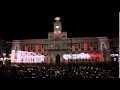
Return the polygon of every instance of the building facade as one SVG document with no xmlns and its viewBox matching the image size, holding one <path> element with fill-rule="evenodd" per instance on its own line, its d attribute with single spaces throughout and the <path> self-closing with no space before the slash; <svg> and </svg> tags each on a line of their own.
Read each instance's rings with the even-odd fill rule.
<svg viewBox="0 0 120 90">
<path fill-rule="evenodd" d="M 118 62 L 119 58 L 120 60 L 119 47 L 119 37 L 115 37 L 109 40 L 110 44 L 110 53 L 111 55 L 110 54 L 112 62 Z"/>
<path fill-rule="evenodd" d="M 13 40 L 12 45 L 11 62 L 14 63 L 18 63 L 16 62 L 23 63 L 38 63 L 39 61 L 39 60 L 35 58 L 38 58 L 38 56 L 43 55 L 45 60 L 42 60 L 46 63 L 54 63 L 52 64 L 59 63 L 69 63 L 70 61 L 74 61 L 75 63 L 88 62 L 90 61 L 94 63 L 96 59 L 99 62 L 104 62 L 105 59 L 107 61 L 105 62 L 110 62 L 110 50 L 109 41 L 108 37 L 84 37 L 68 38 L 67 36 L 67 32 L 63 32 L 62 29 L 62 22 L 61 22 L 59 17 L 57 17 L 56 16 L 55 21 L 53 24 L 53 32 L 48 32 L 48 38 L 46 39 L 37 39 L 19 40 Z M 87 58 L 83 58 L 83 53 L 84 55 L 88 54 L 89 55 Z M 79 58 L 78 58 L 77 54 L 78 55 L 79 53 Z M 96 56 L 99 54 L 100 57 Z M 19 61 L 18 59 L 17 57 L 19 57 Z M 29 59 L 27 58 L 32 57 Z M 33 58 L 35 59 L 30 59 Z M 24 52 L 24 56 L 23 54 Z M 71 58 L 70 56 L 71 54 Z M 28 54 L 29 53 L 31 54 Z"/>
<path fill-rule="evenodd" d="M 6 58 L 10 58 L 9 54 L 11 54 L 11 49 L 12 45 L 11 41 L 7 41 L 0 38 L 0 60 L 2 60 L 4 56 L 4 54 Z"/>
<path fill-rule="evenodd" d="M 109 40 L 110 42 L 110 53 L 113 54 L 119 54 L 119 37 L 115 37 Z"/>
</svg>

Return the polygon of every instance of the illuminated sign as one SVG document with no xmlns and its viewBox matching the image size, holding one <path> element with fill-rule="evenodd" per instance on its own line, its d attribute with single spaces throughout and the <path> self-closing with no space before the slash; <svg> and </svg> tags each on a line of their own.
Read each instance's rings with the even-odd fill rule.
<svg viewBox="0 0 120 90">
<path fill-rule="evenodd" d="M 86 59 L 99 58 L 103 58 L 101 54 L 97 53 L 89 53 L 91 54 L 87 53 L 81 53 L 79 54 L 64 54 L 63 57 L 65 60 L 74 59 L 72 60 L 79 59 Z"/>
<path fill-rule="evenodd" d="M 110 54 L 111 57 L 120 56 L 117 54 Z"/>
<path fill-rule="evenodd" d="M 118 58 L 119 60 L 120 56 L 119 54 L 110 54 L 110 56 L 114 58 Z"/>
</svg>

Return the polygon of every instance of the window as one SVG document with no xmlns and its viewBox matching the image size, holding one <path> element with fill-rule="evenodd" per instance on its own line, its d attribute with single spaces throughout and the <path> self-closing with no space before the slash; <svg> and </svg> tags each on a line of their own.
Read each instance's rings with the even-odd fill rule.
<svg viewBox="0 0 120 90">
<path fill-rule="evenodd" d="M 66 47 L 66 43 L 63 43 L 62 45 L 62 49 L 65 49 Z"/>
<path fill-rule="evenodd" d="M 63 36 L 61 37 L 65 37 L 67 36 Z"/>
<path fill-rule="evenodd" d="M 79 45 L 81 46 L 81 50 L 84 50 L 84 44 L 82 43 Z"/>
<path fill-rule="evenodd" d="M 69 43 L 67 44 L 68 48 L 71 47 L 71 44 Z"/>
<path fill-rule="evenodd" d="M 96 50 L 97 48 L 97 43 L 93 43 L 92 46 L 93 44 L 93 49 Z"/>
<path fill-rule="evenodd" d="M 39 58 L 39 62 L 41 62 L 41 58 Z"/>
<path fill-rule="evenodd" d="M 34 46 L 32 47 L 35 52 L 36 47 L 35 49 L 36 45 L 32 45 Z"/>
<path fill-rule="evenodd" d="M 50 36 L 50 38 L 53 38 L 53 36 Z"/>
<path fill-rule="evenodd" d="M 21 49 L 23 52 L 24 50 L 24 46 L 22 44 Z"/>
<path fill-rule="evenodd" d="M 44 50 L 46 51 L 48 48 L 47 44 L 44 44 Z"/>
<path fill-rule="evenodd" d="M 87 44 L 88 50 L 90 50 L 91 44 L 89 43 Z"/>
</svg>

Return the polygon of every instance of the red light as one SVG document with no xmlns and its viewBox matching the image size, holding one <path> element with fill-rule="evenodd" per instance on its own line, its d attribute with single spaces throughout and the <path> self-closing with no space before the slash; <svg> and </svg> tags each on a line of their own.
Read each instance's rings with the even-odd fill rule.
<svg viewBox="0 0 120 90">
<path fill-rule="evenodd" d="M 42 51 L 44 51 L 44 48 L 42 48 Z"/>
<path fill-rule="evenodd" d="M 93 50 L 93 47 L 91 45 L 90 50 Z"/>
<path fill-rule="evenodd" d="M 44 51 L 44 46 L 42 44 L 42 51 Z"/>
<path fill-rule="evenodd" d="M 103 58 L 101 54 L 100 53 L 96 53 L 92 52 L 94 53 L 90 53 L 90 57 L 93 58 Z"/>
<path fill-rule="evenodd" d="M 84 50 L 87 50 L 87 43 L 85 43 L 84 46 Z"/>
<path fill-rule="evenodd" d="M 27 47 L 27 52 L 28 50 L 28 45 Z"/>
<path fill-rule="evenodd" d="M 28 51 L 28 46 L 26 44 L 25 49 L 25 51 Z"/>
<path fill-rule="evenodd" d="M 62 31 L 58 31 L 59 35 L 61 32 Z"/>
<path fill-rule="evenodd" d="M 72 47 L 72 51 L 75 51 L 75 45 L 73 43 Z"/>
<path fill-rule="evenodd" d="M 62 32 L 60 30 L 56 30 L 55 32 L 54 30 L 54 34 L 60 34 Z"/>
<path fill-rule="evenodd" d="M 37 44 L 36 46 L 36 51 L 38 51 L 39 50 L 39 46 Z"/>
</svg>

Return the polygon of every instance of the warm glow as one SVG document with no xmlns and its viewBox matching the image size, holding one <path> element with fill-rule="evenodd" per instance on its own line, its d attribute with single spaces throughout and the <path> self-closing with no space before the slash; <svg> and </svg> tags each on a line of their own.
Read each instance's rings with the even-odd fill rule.
<svg viewBox="0 0 120 90">
<path fill-rule="evenodd" d="M 11 57 L 11 54 L 8 55 Z"/>
<path fill-rule="evenodd" d="M 55 20 L 58 20 L 56 21 L 60 20 L 60 17 L 56 17 Z"/>
<path fill-rule="evenodd" d="M 56 30 L 55 32 L 54 30 L 54 34 L 60 34 L 62 32 L 60 30 Z"/>
<path fill-rule="evenodd" d="M 59 27 L 60 26 L 56 26 L 57 30 Z"/>
</svg>

